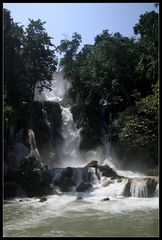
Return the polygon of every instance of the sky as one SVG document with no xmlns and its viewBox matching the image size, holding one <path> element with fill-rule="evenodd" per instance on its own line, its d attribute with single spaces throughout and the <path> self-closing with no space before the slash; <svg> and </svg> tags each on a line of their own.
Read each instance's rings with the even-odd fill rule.
<svg viewBox="0 0 162 240">
<path fill-rule="evenodd" d="M 123 36 L 130 37 L 134 36 L 133 30 L 133 26 L 138 23 L 140 15 L 153 10 L 157 11 L 159 10 L 154 7 L 154 3 L 4 3 L 3 7 L 11 11 L 11 16 L 15 22 L 19 22 L 26 27 L 29 23 L 28 18 L 35 20 L 41 19 L 41 20 L 47 22 L 44 26 L 50 37 L 53 37 L 52 42 L 56 46 L 60 44 L 60 40 L 65 38 L 70 40 L 73 33 L 76 32 L 82 35 L 82 42 L 81 47 L 85 44 L 93 44 L 95 36 L 102 33 L 102 31 L 108 29 L 110 33 L 120 32 Z"/>
</svg>

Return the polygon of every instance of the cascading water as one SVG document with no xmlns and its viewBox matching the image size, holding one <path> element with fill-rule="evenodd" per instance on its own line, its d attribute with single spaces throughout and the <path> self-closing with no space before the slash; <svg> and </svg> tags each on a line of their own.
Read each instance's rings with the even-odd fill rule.
<svg viewBox="0 0 162 240">
<path fill-rule="evenodd" d="M 147 196 L 147 190 L 146 181 L 139 179 L 141 180 L 133 179 L 132 180 L 130 190 L 131 196 L 133 197 L 146 198 Z"/>
<path fill-rule="evenodd" d="M 44 109 L 42 109 L 43 118 L 44 118 L 46 125 L 49 130 L 50 132 L 51 130 L 51 124 L 48 118 L 47 111 Z"/>
<path fill-rule="evenodd" d="M 73 121 L 73 117 L 69 107 L 65 107 L 61 106 L 62 112 L 63 122 L 62 131 L 63 141 L 64 139 L 62 146 L 62 151 L 60 151 L 61 157 L 62 160 L 63 158 L 62 165 L 63 166 L 77 166 L 79 158 L 79 147 L 78 149 L 80 137 L 79 134 L 79 130 L 77 130 L 75 126 Z"/>
<path fill-rule="evenodd" d="M 28 132 L 28 138 L 30 146 L 30 154 L 29 155 L 34 157 L 35 158 L 37 159 L 35 160 L 39 160 L 40 159 L 40 155 L 36 145 L 35 136 L 34 132 L 32 131 L 34 130 L 29 129 Z"/>
</svg>

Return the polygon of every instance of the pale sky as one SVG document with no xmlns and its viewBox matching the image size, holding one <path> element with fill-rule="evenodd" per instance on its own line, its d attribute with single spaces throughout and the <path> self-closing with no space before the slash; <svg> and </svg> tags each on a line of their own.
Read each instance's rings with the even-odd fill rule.
<svg viewBox="0 0 162 240">
<path fill-rule="evenodd" d="M 134 36 L 133 27 L 139 20 L 139 16 L 147 11 L 148 12 L 153 11 L 151 10 L 160 11 L 154 7 L 154 3 L 3 3 L 3 7 L 11 11 L 11 16 L 15 22 L 19 22 L 26 27 L 29 23 L 28 18 L 35 20 L 40 19 L 47 22 L 44 26 L 50 37 L 54 38 L 52 41 L 56 46 L 60 44 L 60 40 L 65 38 L 70 39 L 74 32 L 81 34 L 82 38 L 82 46 L 85 44 L 93 44 L 96 35 L 102 33 L 102 31 L 108 29 L 110 33 L 120 32 L 124 36 L 130 37 Z"/>
</svg>

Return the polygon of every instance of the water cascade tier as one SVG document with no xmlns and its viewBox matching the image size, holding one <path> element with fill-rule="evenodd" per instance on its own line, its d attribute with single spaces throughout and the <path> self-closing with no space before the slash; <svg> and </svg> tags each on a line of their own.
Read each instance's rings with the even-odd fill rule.
<svg viewBox="0 0 162 240">
<path fill-rule="evenodd" d="M 76 167 L 59 168 L 55 168 L 50 170 L 52 178 L 52 183 L 53 189 L 63 192 L 84 192 L 96 194 L 100 193 L 101 195 L 110 199 L 125 197 L 141 198 L 156 197 L 158 194 L 158 189 L 159 181 L 157 177 L 146 176 L 142 177 L 127 177 L 118 175 L 112 168 L 107 165 L 102 166 L 97 164 L 97 167 L 89 167 L 89 166 L 74 168 Z"/>
</svg>

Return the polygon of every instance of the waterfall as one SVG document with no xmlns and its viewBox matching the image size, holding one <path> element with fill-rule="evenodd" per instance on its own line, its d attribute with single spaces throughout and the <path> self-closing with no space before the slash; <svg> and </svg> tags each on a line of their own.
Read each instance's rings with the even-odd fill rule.
<svg viewBox="0 0 162 240">
<path fill-rule="evenodd" d="M 28 132 L 28 138 L 30 146 L 30 156 L 32 156 L 36 158 L 38 161 L 40 159 L 40 155 L 36 145 L 35 136 L 34 132 L 32 131 L 34 130 L 29 129 Z"/>
<path fill-rule="evenodd" d="M 101 179 L 101 174 L 98 169 L 94 168 L 88 168 L 88 171 L 90 178 L 91 183 L 96 184 L 98 184 L 100 179 Z"/>
<path fill-rule="evenodd" d="M 119 181 L 116 179 L 113 181 L 109 179 L 107 179 L 107 184 L 105 185 L 108 185 L 104 187 L 104 191 L 106 195 L 107 196 L 113 198 L 119 198 L 123 196 L 123 194 L 125 187 L 128 182 L 128 179 L 123 179 L 120 181 Z M 103 183 L 103 179 L 101 182 Z"/>
<path fill-rule="evenodd" d="M 53 80 L 51 82 L 51 92 L 49 89 L 45 89 L 45 87 L 41 93 L 39 90 L 39 85 L 37 85 L 35 91 L 35 95 L 34 100 L 37 101 L 41 101 L 39 102 L 46 101 L 61 102 L 63 99 L 66 92 L 66 87 L 65 82 L 63 78 L 63 74 L 60 72 L 56 72 L 53 76 Z"/>
<path fill-rule="evenodd" d="M 49 130 L 50 132 L 51 130 L 51 124 L 48 118 L 47 111 L 44 109 L 42 109 L 42 111 L 43 117 L 47 127 Z"/>
<path fill-rule="evenodd" d="M 52 90 L 45 89 L 40 93 L 37 87 L 35 94 L 35 100 L 38 101 L 47 101 L 60 103 L 59 104 L 62 111 L 62 118 L 63 122 L 61 130 L 62 140 L 59 145 L 58 148 L 59 163 L 57 163 L 57 167 L 65 167 L 69 166 L 71 167 L 78 166 L 81 157 L 79 151 L 79 143 L 80 139 L 79 130 L 77 129 L 76 128 L 74 123 L 72 114 L 70 110 L 71 106 L 70 107 L 67 94 L 67 90 L 69 87 L 69 82 L 64 80 L 63 77 L 63 73 L 59 72 L 58 72 L 54 74 L 53 79 L 51 87 Z M 51 124 L 48 117 L 47 111 L 44 109 L 42 109 L 44 120 L 49 130 L 50 132 L 51 130 Z"/>
<path fill-rule="evenodd" d="M 146 198 L 147 196 L 147 190 L 146 181 L 142 179 L 132 179 L 130 189 L 131 196 L 133 197 Z"/>
<path fill-rule="evenodd" d="M 88 182 L 88 172 L 86 168 L 73 168 L 73 181 L 77 183 L 75 184 L 79 184 L 83 182 Z"/>
<path fill-rule="evenodd" d="M 154 193 L 155 197 L 157 196 L 158 198 L 159 194 L 159 183 L 157 183 L 155 191 L 155 195 Z"/>
<path fill-rule="evenodd" d="M 79 130 L 77 130 L 75 126 L 73 121 L 73 117 L 69 107 L 65 107 L 61 106 L 62 112 L 63 121 L 62 132 L 62 136 L 64 141 L 62 145 L 63 149 L 63 151 L 61 152 L 64 166 L 76 166 L 78 165 L 79 153 L 79 142 L 80 138 L 79 134 Z"/>
</svg>

